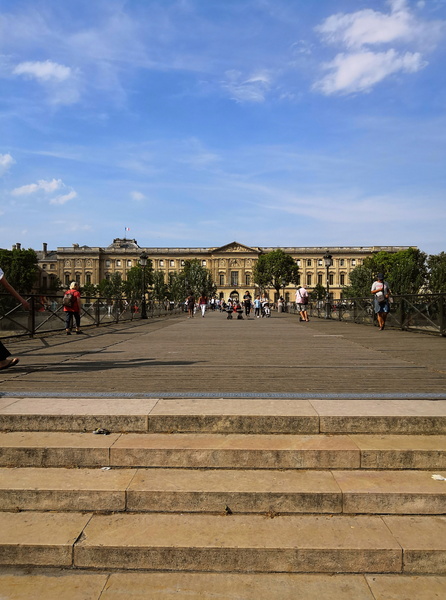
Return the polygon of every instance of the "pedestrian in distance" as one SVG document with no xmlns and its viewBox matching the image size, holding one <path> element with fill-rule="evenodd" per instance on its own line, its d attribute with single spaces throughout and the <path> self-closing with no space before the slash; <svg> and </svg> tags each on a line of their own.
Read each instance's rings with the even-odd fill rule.
<svg viewBox="0 0 446 600">
<path fill-rule="evenodd" d="M 186 300 L 186 303 L 188 311 L 188 318 L 194 318 L 195 306 L 195 298 L 192 292 L 189 292 L 189 294 Z"/>
<path fill-rule="evenodd" d="M 5 290 L 20 302 L 25 310 L 29 311 L 31 309 L 30 305 L 13 287 L 7 280 L 2 269 L 0 267 L 0 282 Z M 3 344 L 0 340 L 0 370 L 6 369 L 16 365 L 20 362 L 18 357 L 10 358 L 11 354 Z"/>
<path fill-rule="evenodd" d="M 252 302 L 252 298 L 248 290 L 246 292 L 243 297 L 243 303 L 246 317 L 249 318 L 250 312 L 251 312 Z"/>
<path fill-rule="evenodd" d="M 208 302 L 208 299 L 204 292 L 202 292 L 198 302 L 202 313 L 202 317 L 204 318 Z"/>
<path fill-rule="evenodd" d="M 305 322 L 309 322 L 307 309 L 309 297 L 306 287 L 302 285 L 297 289 L 295 294 L 296 298 L 296 304 L 298 309 L 300 313 L 300 320 Z"/>
<path fill-rule="evenodd" d="M 257 295 L 254 301 L 254 313 L 256 318 L 260 318 L 261 314 L 261 302 L 260 295 Z"/>
<path fill-rule="evenodd" d="M 79 289 L 79 284 L 76 282 L 72 282 L 69 289 L 65 292 L 63 300 L 63 308 L 66 315 L 66 334 L 70 336 L 73 325 L 73 320 L 76 322 L 76 334 L 81 334 L 80 325 L 81 297 Z"/>
<path fill-rule="evenodd" d="M 391 291 L 387 283 L 384 279 L 384 275 L 382 273 L 378 273 L 376 281 L 372 285 L 371 292 L 374 296 L 374 310 L 377 316 L 378 324 L 380 331 L 384 330 L 387 317 L 390 311 L 390 304 L 389 299 L 391 295 Z"/>
</svg>

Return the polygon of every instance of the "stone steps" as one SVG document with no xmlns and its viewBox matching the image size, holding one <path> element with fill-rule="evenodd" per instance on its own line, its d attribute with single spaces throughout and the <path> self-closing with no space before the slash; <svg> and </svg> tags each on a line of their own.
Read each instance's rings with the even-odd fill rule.
<svg viewBox="0 0 446 600">
<path fill-rule="evenodd" d="M 194 600 L 214 600 L 218 598 L 226 600 L 294 600 L 298 598 L 309 600 L 440 600 L 445 596 L 446 578 L 441 576 L 381 575 L 346 575 L 296 574 L 291 573 L 271 574 L 256 573 L 252 574 L 200 573 L 156 573 L 138 572 L 96 573 L 83 570 L 71 571 L 42 569 L 38 574 L 30 575 L 28 570 L 0 570 L 0 588 L 6 600 L 34 600 L 42 598 L 46 600 L 121 600 L 125 598 L 149 598 L 153 600 L 166 600 L 183 597 Z"/>
<path fill-rule="evenodd" d="M 0 431 L 47 431 L 88 432 L 100 427 L 116 432 L 252 434 L 360 434 L 372 432 L 376 434 L 446 434 L 446 400 L 319 400 L 251 399 L 97 399 L 79 398 L 63 399 L 45 398 L 0 398 Z"/>
<path fill-rule="evenodd" d="M 208 513 L 221 514 L 261 513 L 269 515 L 309 513 L 320 514 L 397 514 L 437 515 L 446 514 L 446 481 L 434 480 L 428 471 L 363 471 L 245 470 L 130 469 L 123 469 L 1 468 L 0 473 L 0 509 L 6 511 L 166 512 Z"/>
<path fill-rule="evenodd" d="M 214 572 L 373 573 L 444 574 L 446 562 L 446 518 L 437 516 L 397 516 L 297 515 L 272 518 L 262 515 L 144 514 L 93 515 L 88 513 L 44 512 L 4 513 L 0 514 L 0 564 L 47 567 L 68 567 L 111 570 L 194 571 Z"/>
<path fill-rule="evenodd" d="M 251 585 L 252 572 L 263 578 L 262 591 L 252 597 L 261 599 L 267 585 L 280 591 L 268 597 L 293 598 L 293 585 L 302 586 L 303 598 L 322 597 L 330 589 L 330 598 L 387 598 L 385 574 L 394 575 L 392 589 L 407 589 L 422 599 L 412 574 L 444 590 L 446 561 L 446 482 L 432 479 L 432 474 L 446 475 L 446 401 L 211 400 L 191 399 L 154 400 L 22 399 L 0 398 L 0 585 L 20 580 L 32 590 L 31 580 L 43 582 L 44 569 L 60 569 L 51 581 L 73 576 L 74 590 L 82 580 L 100 588 L 101 598 L 118 598 L 121 590 L 130 585 L 124 571 L 147 571 L 132 574 L 136 592 L 145 585 L 159 586 L 161 599 L 190 588 L 190 597 L 207 598 L 200 590 L 228 590 L 232 594 L 249 587 L 254 595 L 257 584 Z M 93 435 L 95 427 L 110 428 L 110 435 Z M 166 590 L 166 575 L 180 588 Z M 12 572 L 12 568 L 30 568 L 30 575 Z M 333 591 L 323 574 L 336 574 L 333 580 Z"/>
<path fill-rule="evenodd" d="M 125 468 L 148 467 L 168 468 L 277 469 L 446 469 L 446 435 L 319 435 L 165 434 L 122 434 L 96 435 L 89 433 L 45 432 L 2 432 L 0 436 L 0 467 L 110 467 Z"/>
</svg>

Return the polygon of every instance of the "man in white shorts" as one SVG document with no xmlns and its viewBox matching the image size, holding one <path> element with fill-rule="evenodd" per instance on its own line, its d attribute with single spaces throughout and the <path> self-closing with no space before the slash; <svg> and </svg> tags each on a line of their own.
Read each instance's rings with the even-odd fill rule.
<svg viewBox="0 0 446 600">
<path fill-rule="evenodd" d="M 302 321 L 308 322 L 309 321 L 308 317 L 307 308 L 309 296 L 305 286 L 301 286 L 300 288 L 296 289 L 296 303 L 297 307 L 300 312 L 300 316 Z"/>
</svg>

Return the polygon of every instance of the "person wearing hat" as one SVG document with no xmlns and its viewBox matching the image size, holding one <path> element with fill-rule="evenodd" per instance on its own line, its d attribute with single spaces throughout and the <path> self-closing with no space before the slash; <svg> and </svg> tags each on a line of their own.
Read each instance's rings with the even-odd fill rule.
<svg viewBox="0 0 446 600">
<path fill-rule="evenodd" d="M 384 280 L 384 276 L 382 273 L 378 273 L 376 281 L 372 285 L 371 292 L 374 296 L 374 308 L 377 318 L 380 331 L 384 330 L 385 325 L 388 313 L 390 312 L 390 306 L 389 299 L 391 292 L 387 282 Z"/>
</svg>

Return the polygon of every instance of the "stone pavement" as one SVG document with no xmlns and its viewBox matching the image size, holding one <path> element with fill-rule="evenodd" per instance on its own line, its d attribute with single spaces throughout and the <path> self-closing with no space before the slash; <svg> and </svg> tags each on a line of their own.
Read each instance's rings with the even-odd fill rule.
<svg viewBox="0 0 446 600">
<path fill-rule="evenodd" d="M 7 344 L 10 351 L 21 358 L 20 366 L 0 372 L 0 385 L 3 393 L 25 394 L 102 395 L 145 394 L 153 397 L 199 395 L 218 397 L 236 395 L 305 397 L 325 394 L 361 397 L 446 397 L 446 338 L 388 329 L 382 332 L 374 327 L 317 319 L 302 324 L 295 315 L 273 313 L 271 319 L 227 320 L 224 314 L 207 312 L 205 319 L 198 315 L 192 320 L 183 316 L 166 320 L 158 319 L 85 329 L 83 335 L 68 337 L 63 333 L 31 339 L 11 340 Z"/>
</svg>

